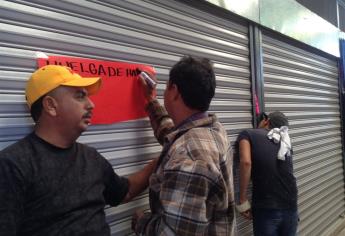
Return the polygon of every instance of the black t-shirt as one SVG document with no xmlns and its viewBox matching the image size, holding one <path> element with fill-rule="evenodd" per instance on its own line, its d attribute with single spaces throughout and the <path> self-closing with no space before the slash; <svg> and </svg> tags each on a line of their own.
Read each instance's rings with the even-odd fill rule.
<svg viewBox="0 0 345 236">
<path fill-rule="evenodd" d="M 252 171 L 251 172 L 253 188 L 252 193 L 252 204 L 254 208 L 288 209 L 297 209 L 297 191 L 296 180 L 293 174 L 293 169 L 292 156 L 286 157 L 285 162 L 276 158 L 280 147 L 279 143 L 277 144 L 267 138 L 268 129 L 251 129 L 241 132 L 238 138 L 238 141 L 245 139 L 250 142 L 251 148 Z"/>
<path fill-rule="evenodd" d="M 111 166 L 104 157 L 99 154 L 95 149 L 76 142 L 71 148 L 63 149 L 51 145 L 32 133 L 23 139 L 0 152 L 0 236 L 43 236 L 58 235 L 69 236 L 80 235 L 97 236 L 110 235 L 110 230 L 105 219 L 104 208 L 106 204 L 117 205 L 123 200 L 128 190 L 128 180 L 120 177 L 115 174 Z"/>
</svg>

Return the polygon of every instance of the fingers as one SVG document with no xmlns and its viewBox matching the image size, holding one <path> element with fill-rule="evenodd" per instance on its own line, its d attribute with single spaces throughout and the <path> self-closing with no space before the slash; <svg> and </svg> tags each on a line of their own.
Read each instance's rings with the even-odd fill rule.
<svg viewBox="0 0 345 236">
<path fill-rule="evenodd" d="M 148 73 L 149 72 L 144 72 L 146 73 L 146 76 L 138 76 L 141 84 L 142 84 L 145 92 L 144 93 L 147 100 L 149 101 L 155 98 L 155 94 L 156 94 L 155 90 L 157 82 L 156 82 L 157 80 L 155 76 Z"/>
<path fill-rule="evenodd" d="M 155 76 L 155 75 L 149 73 L 144 71 L 142 71 L 139 75 L 139 77 L 141 81 L 141 83 L 146 85 L 152 88 L 155 88 L 157 84 L 157 80 Z"/>
<path fill-rule="evenodd" d="M 142 85 L 144 85 L 146 88 L 148 85 L 144 78 L 139 76 L 139 79 Z"/>
<path fill-rule="evenodd" d="M 157 83 L 156 80 L 147 73 L 145 72 L 141 72 L 139 76 L 144 78 L 146 82 L 151 87 L 155 87 Z"/>
<path fill-rule="evenodd" d="M 153 81 L 157 83 L 158 80 L 157 79 L 155 73 L 152 73 L 144 71 L 148 76 L 149 74 L 149 76 Z"/>
</svg>

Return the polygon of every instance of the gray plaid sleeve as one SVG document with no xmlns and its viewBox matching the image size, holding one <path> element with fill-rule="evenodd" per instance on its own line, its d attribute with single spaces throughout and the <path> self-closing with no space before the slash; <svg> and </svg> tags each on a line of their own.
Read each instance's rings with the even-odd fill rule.
<svg viewBox="0 0 345 236">
<path fill-rule="evenodd" d="M 154 131 L 154 134 L 160 144 L 163 145 L 164 141 L 164 137 L 171 132 L 174 128 L 174 124 L 172 120 L 169 116 L 165 108 L 156 100 L 156 99 L 147 104 L 146 110 L 148 114 L 150 119 L 151 125 Z"/>
</svg>

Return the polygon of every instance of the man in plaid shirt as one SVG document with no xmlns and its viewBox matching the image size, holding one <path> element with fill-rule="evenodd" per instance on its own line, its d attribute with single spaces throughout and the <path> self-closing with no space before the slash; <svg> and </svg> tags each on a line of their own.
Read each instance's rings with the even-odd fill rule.
<svg viewBox="0 0 345 236">
<path fill-rule="evenodd" d="M 207 113 L 211 101 L 215 93 L 216 84 L 214 71 L 208 59 L 199 59 L 191 57 L 184 57 L 170 70 L 169 79 L 164 94 L 164 100 L 165 110 L 154 97 L 154 89 L 142 80 L 145 87 L 148 101 L 147 109 L 156 138 L 164 146 L 158 161 L 156 171 L 151 175 L 149 191 L 151 212 L 138 212 L 133 216 L 132 227 L 136 234 L 149 236 L 160 235 L 178 235 L 182 236 L 197 235 L 213 236 L 228 235 L 234 235 L 235 221 L 231 146 L 224 128 L 215 116 Z"/>
</svg>

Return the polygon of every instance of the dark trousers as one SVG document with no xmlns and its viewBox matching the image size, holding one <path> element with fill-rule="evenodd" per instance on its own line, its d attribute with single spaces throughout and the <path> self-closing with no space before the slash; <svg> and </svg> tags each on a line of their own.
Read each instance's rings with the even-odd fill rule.
<svg viewBox="0 0 345 236">
<path fill-rule="evenodd" d="M 254 236 L 296 236 L 298 221 L 298 215 L 297 210 L 283 209 L 263 209 L 257 208 L 252 210 L 253 216 L 253 224 Z"/>
</svg>

